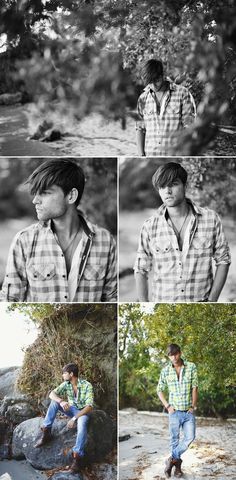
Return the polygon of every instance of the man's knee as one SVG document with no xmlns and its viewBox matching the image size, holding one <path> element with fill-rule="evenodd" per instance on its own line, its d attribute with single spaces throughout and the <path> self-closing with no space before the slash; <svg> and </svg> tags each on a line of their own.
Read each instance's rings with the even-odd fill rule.
<svg viewBox="0 0 236 480">
<path fill-rule="evenodd" d="M 77 420 L 77 428 L 81 428 L 85 426 L 86 426 L 86 425 L 88 421 L 88 416 L 86 415 L 84 415 L 80 417 Z"/>
</svg>

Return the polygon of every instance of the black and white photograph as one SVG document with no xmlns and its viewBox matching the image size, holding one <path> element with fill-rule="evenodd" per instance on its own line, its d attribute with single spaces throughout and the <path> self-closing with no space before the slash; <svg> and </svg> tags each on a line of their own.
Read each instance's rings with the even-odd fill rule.
<svg viewBox="0 0 236 480">
<path fill-rule="evenodd" d="M 94 301 L 113 302 L 117 301 L 116 219 L 117 213 L 117 191 L 116 187 L 117 159 L 70 159 L 64 158 L 34 159 L 2 159 L 0 166 L 1 197 L 0 201 L 1 231 L 1 279 L 2 285 L 0 299 L 6 302 L 67 302 L 75 301 L 83 302 Z"/>
<path fill-rule="evenodd" d="M 125 158 L 120 160 L 120 190 L 119 235 L 119 301 L 196 302 L 212 302 L 221 301 L 232 302 L 236 300 L 235 255 L 235 229 L 236 225 L 235 208 L 236 159 L 192 157 L 190 158 L 166 157 L 147 159 Z"/>
<path fill-rule="evenodd" d="M 146 0 L 139 2 L 132 0 L 80 0 L 76 1 L 60 0 L 0 0 L 0 58 L 1 62 L 0 85 L 0 155 L 5 156 L 43 156 L 64 155 L 82 156 L 153 155 L 235 155 L 236 116 L 235 103 L 236 81 L 235 22 L 236 8 L 234 0 L 203 1 L 176 0 L 168 1 Z"/>
</svg>

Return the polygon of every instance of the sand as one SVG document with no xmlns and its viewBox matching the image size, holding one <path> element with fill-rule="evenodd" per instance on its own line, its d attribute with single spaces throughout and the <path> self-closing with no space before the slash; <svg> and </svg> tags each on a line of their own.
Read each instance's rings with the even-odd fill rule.
<svg viewBox="0 0 236 480">
<path fill-rule="evenodd" d="M 131 439 L 119 443 L 119 480 L 161 480 L 165 479 L 164 470 L 164 461 L 168 458 L 169 454 L 168 415 L 160 413 L 138 412 L 132 410 L 121 410 L 119 417 L 119 435 L 131 434 Z M 185 480 L 236 480 L 236 454 L 232 447 L 235 442 L 236 424 L 236 420 L 221 421 L 214 419 L 207 419 L 197 418 L 197 432 L 196 439 L 187 451 L 183 455 L 183 468 Z"/>
</svg>

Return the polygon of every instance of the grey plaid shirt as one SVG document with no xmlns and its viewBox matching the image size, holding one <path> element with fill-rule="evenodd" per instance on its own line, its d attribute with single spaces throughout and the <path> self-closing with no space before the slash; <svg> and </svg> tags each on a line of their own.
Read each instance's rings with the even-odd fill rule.
<svg viewBox="0 0 236 480">
<path fill-rule="evenodd" d="M 0 297 L 0 301 L 16 302 L 20 301 L 35 302 L 69 302 L 69 297 L 67 273 L 64 255 L 51 228 L 51 221 L 46 222 L 39 222 L 19 232 L 15 237 L 10 248 L 5 277 Z M 112 302 L 117 301 L 117 277 L 116 248 L 114 239 L 107 230 L 87 222 L 79 213 L 83 227 L 81 257 L 79 262 L 78 281 L 77 290 L 73 302 L 97 302 L 101 301 Z"/>
<path fill-rule="evenodd" d="M 190 92 L 183 86 L 179 86 L 173 83 L 167 82 L 168 88 L 164 94 L 159 107 L 155 94 L 150 85 L 145 88 L 143 93 L 139 96 L 137 108 L 140 120 L 136 124 L 136 128 L 145 132 L 145 152 L 146 156 L 166 155 L 170 154 L 174 147 L 177 143 L 178 135 L 181 129 L 188 127 L 194 121 L 196 114 L 196 109 L 194 100 Z"/>
<path fill-rule="evenodd" d="M 230 254 L 228 244 L 225 237 L 220 219 L 216 212 L 207 208 L 198 207 L 188 199 L 187 200 L 192 207 L 193 215 L 191 221 L 189 243 L 187 253 L 184 259 L 179 247 L 176 236 L 173 229 L 169 224 L 166 217 L 166 207 L 163 205 L 158 209 L 155 215 L 146 220 L 142 228 L 134 270 L 144 274 L 153 270 L 152 296 L 151 301 L 160 302 L 195 302 L 207 300 L 212 287 L 213 279 L 212 259 L 214 259 L 217 266 L 221 264 L 230 264 Z"/>
</svg>

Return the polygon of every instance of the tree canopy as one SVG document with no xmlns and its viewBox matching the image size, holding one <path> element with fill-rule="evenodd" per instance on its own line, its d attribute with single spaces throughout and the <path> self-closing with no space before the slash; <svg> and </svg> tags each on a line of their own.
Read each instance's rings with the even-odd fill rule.
<svg viewBox="0 0 236 480">
<path fill-rule="evenodd" d="M 235 394 L 236 378 L 236 358 L 235 354 L 236 344 L 236 306 L 232 304 L 164 304 L 155 305 L 152 313 L 145 312 L 140 304 L 122 304 L 120 308 L 120 407 L 132 406 L 144 410 L 162 410 L 161 404 L 157 396 L 156 389 L 161 369 L 167 363 L 166 348 L 169 343 L 179 343 L 185 359 L 196 363 L 199 377 L 199 414 L 208 415 L 222 416 L 235 414 L 236 410 Z"/>
</svg>

